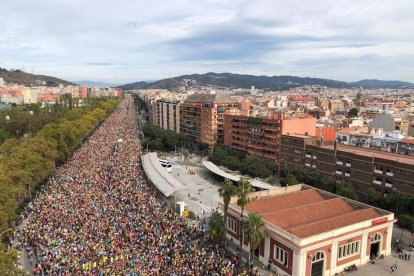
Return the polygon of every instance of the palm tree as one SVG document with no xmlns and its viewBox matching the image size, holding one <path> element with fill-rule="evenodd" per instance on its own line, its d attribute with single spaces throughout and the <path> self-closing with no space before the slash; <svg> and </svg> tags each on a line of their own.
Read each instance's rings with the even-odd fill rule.
<svg viewBox="0 0 414 276">
<path fill-rule="evenodd" d="M 236 193 L 236 189 L 232 182 L 228 179 L 225 179 L 223 183 L 222 187 L 220 187 L 218 191 L 220 196 L 223 200 L 224 206 L 224 228 L 227 229 L 226 225 L 227 223 L 228 208 L 232 195 L 233 197 Z M 224 240 L 224 247 L 226 247 L 225 238 Z"/>
<path fill-rule="evenodd" d="M 238 190 L 237 188 L 237 204 L 240 206 L 241 210 L 239 233 L 239 247 L 240 251 L 239 260 L 240 265 L 242 261 L 242 253 L 243 237 L 244 237 L 243 233 L 244 213 L 244 209 L 246 205 L 250 202 L 250 200 L 248 196 L 252 189 L 251 183 L 246 179 L 244 178 L 240 178 Z"/>
<path fill-rule="evenodd" d="M 251 253 L 256 249 L 259 244 L 265 237 L 264 228 L 265 230 L 265 223 L 262 217 L 257 213 L 249 213 L 248 216 L 247 220 L 244 226 L 244 233 L 247 237 L 249 244 L 249 251 L 248 262 L 250 266 L 251 258 Z"/>
<path fill-rule="evenodd" d="M 210 217 L 209 224 L 209 234 L 213 241 L 217 243 L 220 243 L 223 239 L 225 235 L 224 221 L 223 216 L 222 214 L 216 211 L 215 210 Z"/>
</svg>

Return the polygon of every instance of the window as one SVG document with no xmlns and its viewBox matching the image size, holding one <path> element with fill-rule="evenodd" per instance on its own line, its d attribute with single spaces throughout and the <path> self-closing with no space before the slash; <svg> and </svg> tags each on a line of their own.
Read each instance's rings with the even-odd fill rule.
<svg viewBox="0 0 414 276">
<path fill-rule="evenodd" d="M 275 245 L 274 250 L 274 259 L 280 263 L 287 267 L 288 265 L 288 256 L 289 256 L 288 252 L 279 247 Z"/>
<path fill-rule="evenodd" d="M 228 217 L 227 220 L 227 230 L 228 228 L 231 232 L 236 233 L 236 225 L 237 225 L 236 221 Z"/>
<path fill-rule="evenodd" d="M 318 252 L 314 255 L 312 259 L 312 263 L 315 262 L 316 262 L 320 261 L 324 259 L 324 253 L 320 251 Z"/>
<path fill-rule="evenodd" d="M 340 247 L 339 246 L 338 253 L 338 258 L 340 259 L 345 258 L 350 256 L 355 255 L 359 253 L 359 249 L 360 241 L 355 241 L 357 242 L 353 242 Z"/>
<path fill-rule="evenodd" d="M 372 239 L 372 241 L 373 243 L 381 240 L 381 234 L 378 233 L 376 234 L 375 235 Z"/>
</svg>

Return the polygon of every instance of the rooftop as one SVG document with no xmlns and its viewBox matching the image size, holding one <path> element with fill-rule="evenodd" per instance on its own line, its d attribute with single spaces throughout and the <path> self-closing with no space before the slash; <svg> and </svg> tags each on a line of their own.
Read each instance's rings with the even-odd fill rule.
<svg viewBox="0 0 414 276">
<path fill-rule="evenodd" d="M 222 93 L 218 94 L 194 94 L 187 97 L 186 102 L 230 102 L 234 102 L 230 95 Z"/>
<path fill-rule="evenodd" d="M 399 141 L 399 142 L 404 143 L 410 144 L 414 144 L 414 137 L 412 138 L 405 138 Z"/>
<path fill-rule="evenodd" d="M 337 150 L 340 151 L 352 153 L 363 156 L 369 157 L 373 157 L 383 159 L 391 160 L 396 162 L 414 165 L 414 157 L 409 156 L 400 154 L 394 153 L 385 152 L 377 150 L 367 149 L 362 148 L 353 146 L 337 145 Z M 334 147 L 335 146 L 331 145 L 323 146 L 325 148 L 332 149 L 333 151 Z"/>
<path fill-rule="evenodd" d="M 344 227 L 349 225 L 368 220 L 381 217 L 389 213 L 361 203 L 353 201 L 322 191 L 303 185 L 299 190 L 294 188 L 295 184 L 292 189 L 285 192 L 276 192 L 272 195 L 259 196 L 245 207 L 246 211 L 259 213 L 265 221 L 274 226 L 290 233 L 299 238 L 305 238 Z"/>
</svg>

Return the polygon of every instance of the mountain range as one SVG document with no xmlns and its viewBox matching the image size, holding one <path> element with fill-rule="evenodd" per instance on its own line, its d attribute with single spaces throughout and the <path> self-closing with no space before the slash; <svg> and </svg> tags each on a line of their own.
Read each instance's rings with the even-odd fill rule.
<svg viewBox="0 0 414 276">
<path fill-rule="evenodd" d="M 100 82 L 84 80 L 82 81 L 75 81 L 75 83 L 81 85 L 81 86 L 92 87 L 104 88 L 111 87 L 119 86 L 119 84 L 110 83 L 104 82 Z"/>
<path fill-rule="evenodd" d="M 74 83 L 54 77 L 42 75 L 36 75 L 25 72 L 21 70 L 8 70 L 0 67 L 0 77 L 7 83 L 11 83 L 25 85 L 29 86 L 32 85 L 40 84 L 44 81 L 47 86 L 58 86 L 59 84 L 66 85 L 75 85 Z"/>
<path fill-rule="evenodd" d="M 196 74 L 177 76 L 179 77 L 168 78 L 153 82 L 148 82 L 142 81 L 118 86 L 124 90 L 141 89 L 165 89 L 174 90 L 184 86 L 192 85 L 211 86 L 215 86 L 231 88 L 244 88 L 248 89 L 252 86 L 258 89 L 277 90 L 286 90 L 290 88 L 306 85 L 320 85 L 335 88 L 364 88 L 368 89 L 379 88 L 387 88 L 391 89 L 404 88 L 414 88 L 414 83 L 398 81 L 387 81 L 372 79 L 353 82 L 347 82 L 328 79 L 291 76 L 262 76 L 246 75 L 227 73 L 215 73 L 211 72 L 204 74 Z"/>
</svg>

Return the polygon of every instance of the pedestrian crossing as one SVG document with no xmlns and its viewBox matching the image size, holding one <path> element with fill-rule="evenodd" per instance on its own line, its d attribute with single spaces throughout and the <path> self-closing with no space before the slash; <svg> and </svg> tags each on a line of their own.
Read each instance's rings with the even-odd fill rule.
<svg viewBox="0 0 414 276">
<path fill-rule="evenodd" d="M 212 213 L 214 208 L 214 207 L 208 205 L 200 204 L 202 209 L 203 209 L 205 213 Z"/>
<path fill-rule="evenodd" d="M 174 164 L 173 163 L 172 168 L 181 168 L 181 165 L 179 164 Z"/>
</svg>

